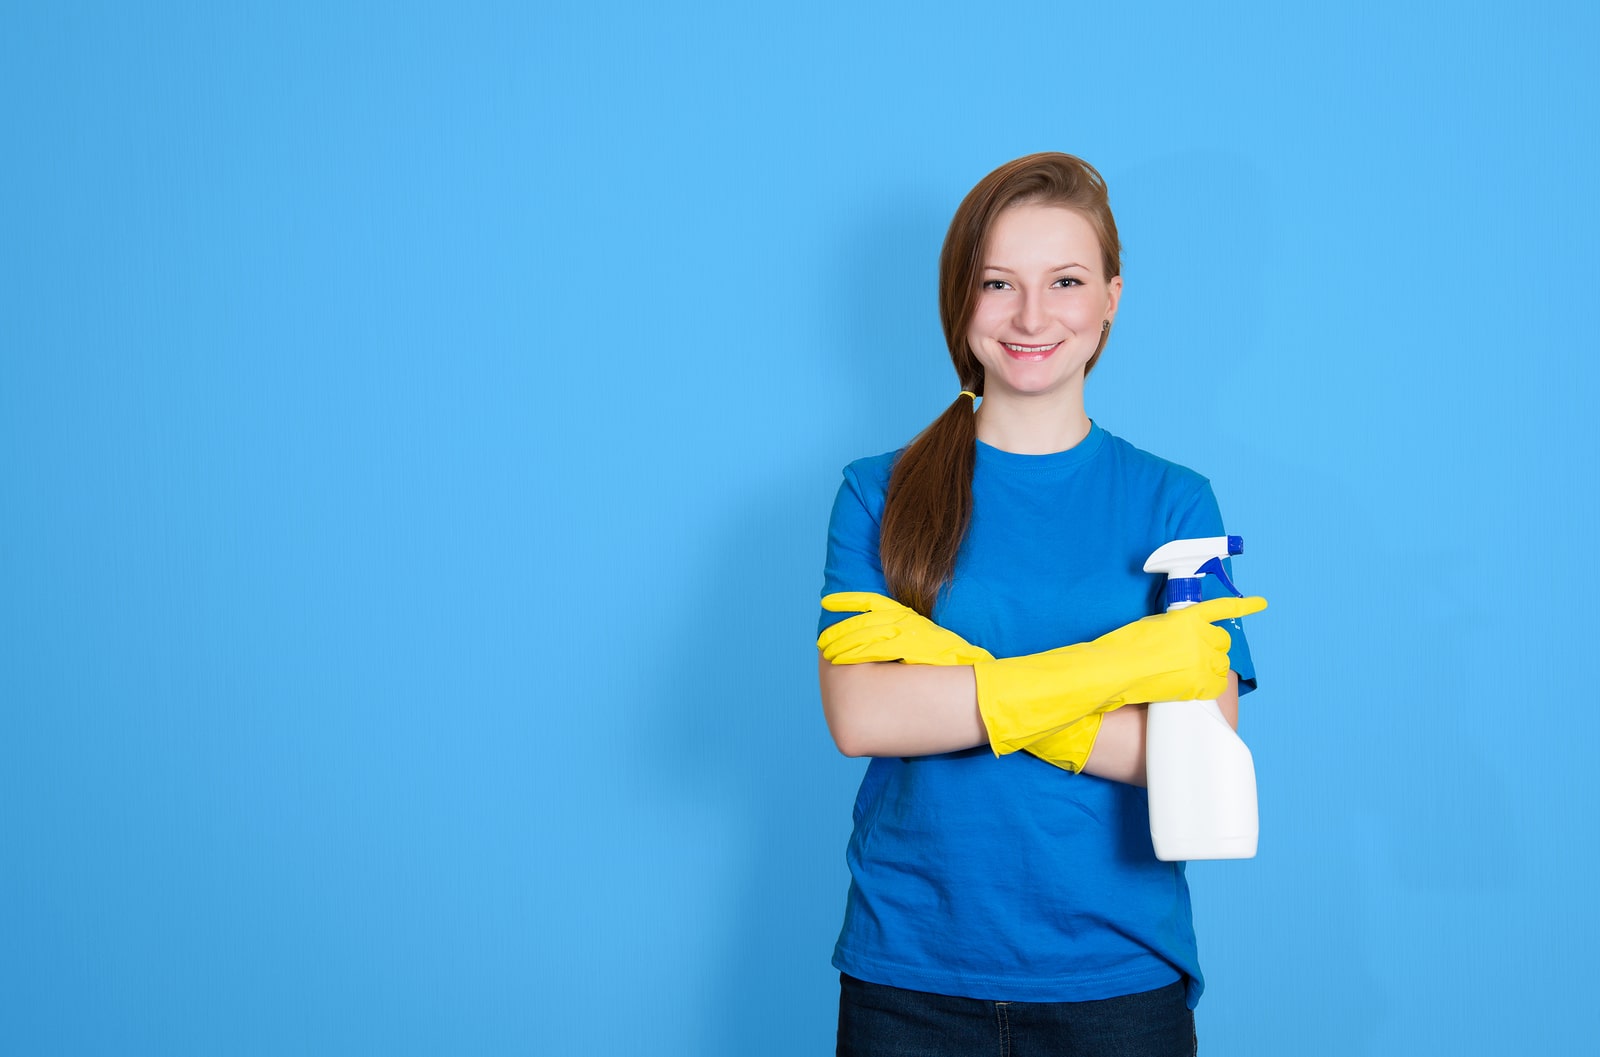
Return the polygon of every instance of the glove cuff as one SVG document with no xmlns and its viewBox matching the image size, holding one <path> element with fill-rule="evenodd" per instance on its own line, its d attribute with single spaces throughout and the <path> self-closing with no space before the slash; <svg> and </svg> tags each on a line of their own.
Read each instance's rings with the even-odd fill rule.
<svg viewBox="0 0 1600 1057">
<path fill-rule="evenodd" d="M 1125 702 L 1115 691 L 1093 686 L 1061 687 L 1063 670 L 1072 668 L 1063 655 L 1083 647 L 1073 646 L 1039 654 L 975 664 L 974 669 L 979 710 L 992 748 L 997 756 L 1014 752 L 1061 731 L 1087 716 L 1117 708 Z"/>
<path fill-rule="evenodd" d="M 1104 718 L 1102 712 L 1092 714 L 1070 725 L 1058 733 L 1038 740 L 1029 745 L 1026 751 L 1046 762 L 1074 774 L 1081 772 L 1093 752 Z"/>
</svg>

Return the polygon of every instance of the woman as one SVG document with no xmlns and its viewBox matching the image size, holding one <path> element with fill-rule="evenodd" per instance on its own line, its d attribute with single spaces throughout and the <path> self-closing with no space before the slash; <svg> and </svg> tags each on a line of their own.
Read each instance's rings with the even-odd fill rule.
<svg viewBox="0 0 1600 1057">
<path fill-rule="evenodd" d="M 848 858 L 853 880 L 833 964 L 841 970 L 840 1054 L 1024 1052 L 1079 1055 L 1194 1053 L 1193 1009 L 1202 988 L 1183 865 L 1157 861 L 1150 842 L 1143 770 L 1145 702 L 1214 697 L 1236 727 L 1238 692 L 1254 688 L 1254 672 L 1237 618 L 1265 606 L 1263 599 L 1218 600 L 1156 617 L 1163 584 L 1141 570 L 1146 556 L 1169 539 L 1223 535 L 1223 522 L 1206 478 L 1133 447 L 1086 417 L 1083 384 L 1107 344 L 1122 293 L 1119 241 L 1101 176 L 1082 159 L 1051 152 L 1016 159 L 984 178 L 959 206 L 941 252 L 940 310 L 962 395 L 905 450 L 851 463 L 832 513 L 819 647 L 822 698 L 831 733 L 845 755 L 873 757 L 858 795 Z"/>
</svg>

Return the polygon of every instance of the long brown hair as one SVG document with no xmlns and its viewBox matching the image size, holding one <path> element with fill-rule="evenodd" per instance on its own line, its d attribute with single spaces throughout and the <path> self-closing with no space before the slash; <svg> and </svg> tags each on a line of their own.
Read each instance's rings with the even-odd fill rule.
<svg viewBox="0 0 1600 1057">
<path fill-rule="evenodd" d="M 958 398 L 905 449 L 892 471 L 882 522 L 879 555 L 891 595 L 928 617 L 940 593 L 952 578 L 958 553 L 971 519 L 976 436 L 972 402 L 964 395 Z M 940 257 L 939 303 L 944 335 L 962 389 L 982 396 L 985 370 L 968 345 L 967 335 L 980 293 L 979 278 L 988 235 L 995 218 L 1006 208 L 1026 202 L 1066 207 L 1085 217 L 1098 236 L 1106 280 L 1120 274 L 1120 244 L 1103 177 L 1089 163 L 1067 153 L 1045 152 L 1018 158 L 989 173 L 967 195 L 954 214 Z M 1107 329 L 1085 369 L 1086 374 L 1096 365 L 1110 335 Z"/>
</svg>

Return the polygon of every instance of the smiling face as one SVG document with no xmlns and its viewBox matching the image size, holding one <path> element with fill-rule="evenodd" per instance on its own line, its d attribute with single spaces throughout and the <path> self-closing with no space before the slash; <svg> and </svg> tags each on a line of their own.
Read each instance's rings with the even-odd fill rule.
<svg viewBox="0 0 1600 1057">
<path fill-rule="evenodd" d="M 1122 286 L 1121 276 L 1106 279 L 1100 244 L 1093 228 L 1083 216 L 1067 207 L 1025 202 L 1002 210 L 991 224 L 979 276 L 980 290 L 967 335 L 970 349 L 984 367 L 984 399 L 1007 402 L 1014 397 L 1076 394 L 1080 405 L 1086 365 L 1100 344 L 1106 322 L 1114 318 Z"/>
</svg>

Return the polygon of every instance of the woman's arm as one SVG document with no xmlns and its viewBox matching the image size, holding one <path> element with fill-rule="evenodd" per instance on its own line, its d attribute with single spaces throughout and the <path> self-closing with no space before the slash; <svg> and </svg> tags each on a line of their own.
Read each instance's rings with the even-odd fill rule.
<svg viewBox="0 0 1600 1057">
<path fill-rule="evenodd" d="M 836 745 L 845 756 L 917 756 L 944 753 L 988 744 L 988 735 L 977 706 L 976 683 L 972 667 L 884 662 L 834 665 L 819 654 L 819 679 L 825 717 Z"/>
<path fill-rule="evenodd" d="M 1146 705 L 1128 705 L 1105 714 L 1092 752 L 1084 765 L 1083 773 L 1138 786 L 1146 786 L 1145 761 L 1145 735 L 1148 712 Z M 1238 675 L 1230 670 L 1226 691 L 1217 698 L 1219 708 L 1234 730 L 1238 725 Z"/>
<path fill-rule="evenodd" d="M 837 747 L 846 756 L 922 756 L 955 751 L 988 744 L 988 735 L 977 706 L 976 683 L 971 666 L 914 665 L 891 662 L 833 665 L 819 655 L 819 681 L 826 720 Z M 1135 785 L 1145 785 L 1144 760 L 1146 709 L 1141 705 L 1131 705 L 1105 713 L 1095 745 L 1083 772 Z M 1223 715 L 1237 729 L 1238 717 L 1237 674 L 1229 672 L 1227 690 L 1217 699 Z"/>
</svg>

